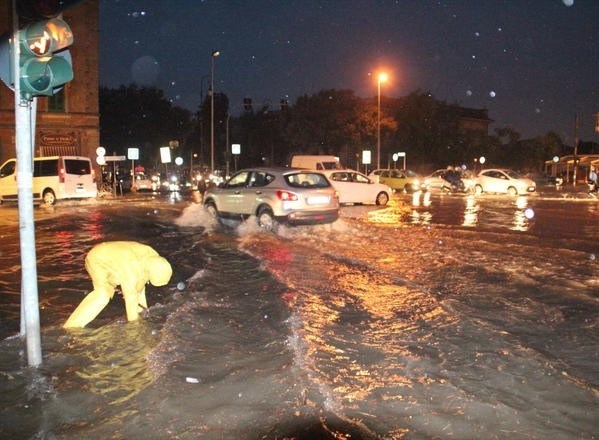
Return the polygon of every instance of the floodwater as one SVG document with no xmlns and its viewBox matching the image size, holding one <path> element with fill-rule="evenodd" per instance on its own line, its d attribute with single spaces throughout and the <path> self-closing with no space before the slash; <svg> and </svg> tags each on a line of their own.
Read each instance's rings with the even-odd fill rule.
<svg viewBox="0 0 599 440">
<path fill-rule="evenodd" d="M 430 200 L 396 199 L 387 207 L 343 207 L 341 219 L 331 226 L 280 228 L 276 234 L 261 233 L 252 222 L 215 226 L 196 202 L 150 197 L 124 200 L 64 203 L 52 209 L 36 208 L 36 229 L 43 365 L 29 369 L 18 333 L 20 292 L 18 226 L 15 207 L 0 208 L 1 244 L 0 438 L 61 439 L 312 439 L 316 438 L 361 439 L 590 439 L 599 438 L 599 206 L 598 202 L 523 198 L 433 196 Z M 170 261 L 175 271 L 168 287 L 147 287 L 149 309 L 138 322 L 126 323 L 123 301 L 117 295 L 89 328 L 67 331 L 60 327 L 91 286 L 82 264 L 86 253 L 95 243 L 113 240 L 134 240 L 149 244 Z"/>
</svg>

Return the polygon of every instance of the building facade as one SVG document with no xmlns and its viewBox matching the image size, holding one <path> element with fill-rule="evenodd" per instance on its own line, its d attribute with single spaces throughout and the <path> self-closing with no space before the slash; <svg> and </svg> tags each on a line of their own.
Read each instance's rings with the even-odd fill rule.
<svg viewBox="0 0 599 440">
<path fill-rule="evenodd" d="M 88 0 L 64 11 L 62 17 L 70 26 L 74 36 L 74 44 L 68 48 L 71 54 L 74 73 L 74 79 L 65 85 L 59 93 L 51 97 L 37 97 L 37 111 L 34 156 L 75 155 L 91 157 L 95 164 L 96 149 L 99 145 L 98 59 L 98 46 L 99 2 L 95 0 Z M 6 84 L 0 81 L 0 163 L 16 156 L 15 140 L 14 93 Z M 12 21 L 11 7 L 12 0 L 0 0 L 0 35 L 10 31 Z"/>
</svg>

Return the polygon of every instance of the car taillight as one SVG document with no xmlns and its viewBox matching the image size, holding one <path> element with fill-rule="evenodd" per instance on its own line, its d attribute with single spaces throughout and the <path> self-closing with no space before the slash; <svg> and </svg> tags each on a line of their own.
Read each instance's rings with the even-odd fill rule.
<svg viewBox="0 0 599 440">
<path fill-rule="evenodd" d="M 282 190 L 278 190 L 276 194 L 279 199 L 283 201 L 295 201 L 299 200 L 298 196 L 294 193 L 287 191 Z"/>
<path fill-rule="evenodd" d="M 93 181 L 95 181 L 95 171 L 92 167 L 91 169 L 91 176 Z"/>
<path fill-rule="evenodd" d="M 60 167 L 59 172 L 59 182 L 64 183 L 65 181 L 65 173 L 66 175 L 65 169 L 64 167 Z"/>
<path fill-rule="evenodd" d="M 338 190 L 335 190 L 334 195 L 335 198 L 339 200 L 340 198 L 340 194 Z"/>
</svg>

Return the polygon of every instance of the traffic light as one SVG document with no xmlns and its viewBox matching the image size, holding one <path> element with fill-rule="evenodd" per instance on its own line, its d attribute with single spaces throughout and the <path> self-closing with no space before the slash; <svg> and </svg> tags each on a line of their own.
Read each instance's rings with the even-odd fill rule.
<svg viewBox="0 0 599 440">
<path fill-rule="evenodd" d="M 21 98 L 29 99 L 35 96 L 50 96 L 60 90 L 60 86 L 73 79 L 73 73 L 71 57 L 69 51 L 64 49 L 73 43 L 73 34 L 67 23 L 60 18 L 53 18 L 49 20 L 31 23 L 18 31 L 18 42 L 20 46 L 19 73 Z"/>
<path fill-rule="evenodd" d="M 58 92 L 63 84 L 73 79 L 73 73 L 71 57 L 69 51 L 64 49 L 73 43 L 73 35 L 67 23 L 57 17 L 52 19 L 31 23 L 16 32 L 16 37 L 20 52 L 18 72 L 21 98 L 28 100 L 35 96 L 50 96 Z M 13 69 L 12 55 L 14 45 L 12 33 L 6 33 L 0 39 L 0 77 L 6 85 L 14 91 L 15 79 L 16 75 Z"/>
<path fill-rule="evenodd" d="M 85 1 L 83 0 L 17 0 L 16 4 L 17 12 L 21 25 L 31 22 L 52 18 L 57 16 L 65 10 Z"/>
</svg>

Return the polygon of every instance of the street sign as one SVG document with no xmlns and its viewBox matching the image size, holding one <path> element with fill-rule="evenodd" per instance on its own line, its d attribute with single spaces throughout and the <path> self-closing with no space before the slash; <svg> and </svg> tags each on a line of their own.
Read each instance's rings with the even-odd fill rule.
<svg viewBox="0 0 599 440">
<path fill-rule="evenodd" d="M 371 163 L 371 151 L 369 150 L 363 150 L 362 153 L 362 163 L 366 165 L 372 164 Z"/>
<path fill-rule="evenodd" d="M 133 160 L 139 160 L 139 148 L 128 148 L 127 153 L 127 155 L 128 159 Z"/>
<path fill-rule="evenodd" d="M 123 156 L 104 156 L 105 161 L 109 162 L 112 161 L 122 161 L 126 160 L 126 156 L 122 155 Z"/>
</svg>

